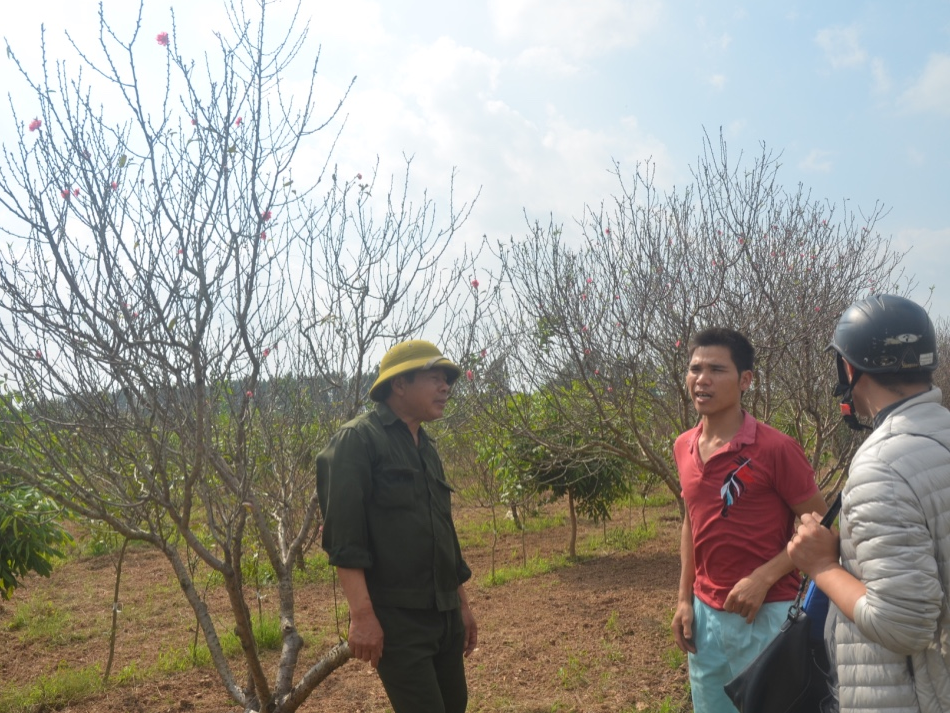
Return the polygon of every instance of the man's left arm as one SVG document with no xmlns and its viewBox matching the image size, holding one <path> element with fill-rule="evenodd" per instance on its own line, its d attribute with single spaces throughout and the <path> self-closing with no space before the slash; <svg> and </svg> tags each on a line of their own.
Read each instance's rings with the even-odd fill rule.
<svg viewBox="0 0 950 713">
<path fill-rule="evenodd" d="M 736 613 L 744 617 L 748 623 L 752 623 L 768 592 L 776 582 L 795 568 L 795 567 L 785 547 L 777 555 L 756 569 L 746 577 L 738 581 L 727 597 L 723 607 L 725 611 Z M 793 505 L 792 509 L 799 518 L 806 514 L 815 513 L 824 514 L 828 507 L 819 491 L 803 502 Z"/>
<path fill-rule="evenodd" d="M 461 609 L 461 615 L 465 631 L 464 656 L 467 657 L 473 653 L 477 646 L 478 639 L 477 630 L 477 623 L 469 603 L 468 598 L 463 585 L 459 585 L 458 592 Z"/>
</svg>

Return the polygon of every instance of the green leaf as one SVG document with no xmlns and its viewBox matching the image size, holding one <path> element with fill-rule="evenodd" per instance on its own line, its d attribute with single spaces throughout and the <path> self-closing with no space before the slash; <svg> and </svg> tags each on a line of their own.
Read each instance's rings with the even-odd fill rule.
<svg viewBox="0 0 950 713">
<path fill-rule="evenodd" d="M 127 163 L 128 159 L 127 155 L 125 154 L 124 154 L 119 157 L 118 162 L 118 167 L 120 168 L 124 168 Z"/>
</svg>

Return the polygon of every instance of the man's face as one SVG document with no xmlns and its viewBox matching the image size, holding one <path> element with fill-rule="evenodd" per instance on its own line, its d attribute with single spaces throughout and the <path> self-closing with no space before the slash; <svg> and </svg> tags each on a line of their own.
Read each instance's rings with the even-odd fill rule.
<svg viewBox="0 0 950 713">
<path fill-rule="evenodd" d="M 438 420 L 442 417 L 451 389 L 446 371 L 438 367 L 433 369 L 418 371 L 411 382 L 402 377 L 397 377 L 399 384 L 394 383 L 394 392 L 398 386 L 402 407 L 406 415 L 420 422 L 426 422 Z"/>
<path fill-rule="evenodd" d="M 691 357 L 687 375 L 687 389 L 699 416 L 707 417 L 736 410 L 740 405 L 742 393 L 751 385 L 753 375 L 751 371 L 739 373 L 728 348 L 724 346 L 696 347 Z"/>
</svg>

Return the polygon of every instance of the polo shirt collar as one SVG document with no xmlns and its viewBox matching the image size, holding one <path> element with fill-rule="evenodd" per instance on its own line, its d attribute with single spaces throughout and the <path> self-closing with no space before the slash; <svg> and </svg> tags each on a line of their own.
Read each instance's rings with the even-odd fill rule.
<svg viewBox="0 0 950 713">
<path fill-rule="evenodd" d="M 730 440 L 727 450 L 732 451 L 739 450 L 742 446 L 752 444 L 755 442 L 757 423 L 756 419 L 749 413 L 743 410 L 743 422 L 735 436 Z M 703 423 L 701 420 L 694 432 L 689 444 L 690 452 L 694 452 L 703 430 Z"/>
</svg>

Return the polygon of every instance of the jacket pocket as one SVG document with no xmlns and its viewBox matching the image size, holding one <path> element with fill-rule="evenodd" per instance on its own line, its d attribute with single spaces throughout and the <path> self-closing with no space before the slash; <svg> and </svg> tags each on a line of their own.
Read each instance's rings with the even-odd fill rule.
<svg viewBox="0 0 950 713">
<path fill-rule="evenodd" d="M 417 478 L 417 472 L 408 468 L 388 468 L 379 471 L 373 475 L 373 500 L 376 505 L 383 508 L 412 508 L 415 500 L 415 485 Z"/>
<path fill-rule="evenodd" d="M 444 481 L 433 478 L 435 485 L 432 492 L 433 498 L 439 511 L 444 515 L 451 516 L 451 495 L 455 492 L 451 485 Z"/>
</svg>

